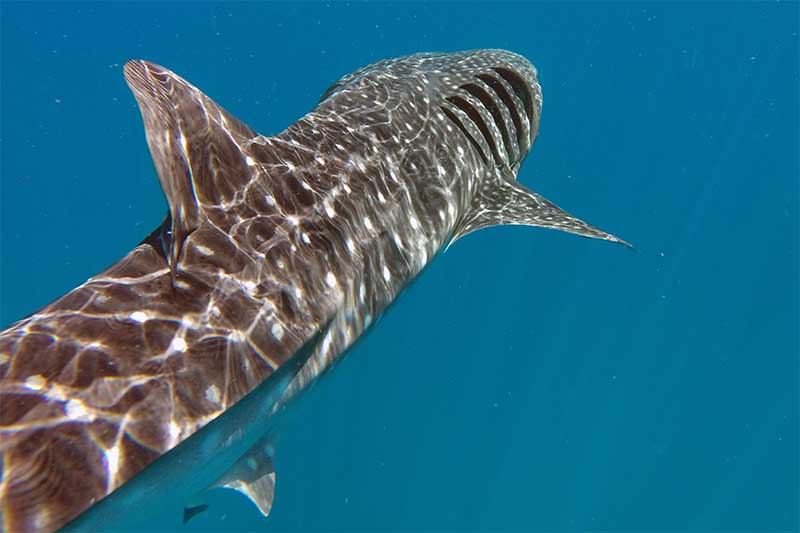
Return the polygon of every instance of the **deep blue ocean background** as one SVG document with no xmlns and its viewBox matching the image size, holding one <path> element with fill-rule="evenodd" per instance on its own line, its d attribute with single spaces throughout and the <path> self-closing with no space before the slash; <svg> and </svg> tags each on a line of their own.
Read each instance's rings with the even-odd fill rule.
<svg viewBox="0 0 800 533">
<path fill-rule="evenodd" d="M 578 3 L 556 4 L 421 3 L 237 4 L 16 4 L 2 3 L 2 127 L 0 328 L 37 309 L 123 256 L 162 221 L 166 206 L 149 155 L 138 110 L 120 70 L 127 59 L 146 58 L 178 72 L 260 133 L 277 133 L 312 108 L 324 90 L 340 76 L 376 60 L 416 52 L 502 47 L 524 54 L 538 67 L 544 98 L 541 134 L 518 179 L 566 209 L 634 243 L 639 252 L 550 231 L 516 227 L 480 230 L 438 257 L 338 367 L 296 403 L 281 432 L 277 460 L 278 485 L 273 514 L 264 520 L 247 500 L 232 491 L 215 490 L 205 513 L 181 527 L 180 509 L 134 508 L 107 527 L 194 530 L 416 529 L 647 530 L 798 530 L 798 3 Z"/>
</svg>

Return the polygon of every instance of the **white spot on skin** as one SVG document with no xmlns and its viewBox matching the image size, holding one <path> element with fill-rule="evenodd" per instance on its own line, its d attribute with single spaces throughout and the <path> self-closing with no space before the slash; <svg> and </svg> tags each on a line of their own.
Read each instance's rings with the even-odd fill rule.
<svg viewBox="0 0 800 533">
<path fill-rule="evenodd" d="M 440 177 L 445 175 L 445 169 L 439 164 L 437 164 L 437 172 Z"/>
<path fill-rule="evenodd" d="M 245 290 L 251 294 L 253 294 L 258 286 L 255 281 L 248 280 L 243 283 Z"/>
<path fill-rule="evenodd" d="M 199 244 L 195 244 L 195 249 L 201 254 L 206 256 L 210 256 L 214 254 L 213 250 L 203 245 Z"/>
<path fill-rule="evenodd" d="M 36 375 L 34 376 L 29 376 L 24 382 L 24 387 L 25 387 L 31 390 L 42 390 L 46 385 L 46 381 L 44 377 L 40 375 Z"/>
<path fill-rule="evenodd" d="M 384 196 L 381 192 L 378 192 L 378 198 L 380 203 L 386 203 L 386 200 Z"/>
<path fill-rule="evenodd" d="M 346 245 L 348 249 L 351 253 L 355 253 L 356 249 L 355 244 L 352 238 L 347 238 L 346 243 Z"/>
<path fill-rule="evenodd" d="M 279 323 L 274 323 L 271 328 L 271 333 L 274 338 L 279 341 L 283 338 L 284 333 L 284 329 L 282 325 Z"/>
<path fill-rule="evenodd" d="M 66 402 L 68 398 L 63 388 L 57 384 L 53 384 L 49 389 L 46 396 L 50 399 L 58 401 Z"/>
<path fill-rule="evenodd" d="M 205 397 L 208 402 L 215 404 L 219 404 L 220 398 L 220 390 L 215 384 L 211 384 L 205 391 Z"/>
<path fill-rule="evenodd" d="M 424 247 L 425 245 L 425 241 L 421 239 L 418 242 L 419 251 L 418 249 L 418 257 L 420 269 L 427 263 L 427 253 Z"/>
<path fill-rule="evenodd" d="M 34 519 L 35 529 L 38 530 L 45 530 L 49 527 L 52 528 L 50 513 L 47 507 L 41 506 L 36 515 Z"/>
<path fill-rule="evenodd" d="M 420 226 L 419 222 L 416 217 L 412 216 L 410 218 L 410 225 L 411 225 L 413 229 L 417 230 Z"/>
<path fill-rule="evenodd" d="M 327 285 L 331 288 L 335 288 L 338 283 L 337 279 L 333 273 L 329 271 L 326 276 L 325 280 Z"/>
<path fill-rule="evenodd" d="M 65 412 L 68 418 L 75 421 L 87 422 L 91 421 L 95 418 L 90 414 L 85 405 L 80 399 L 72 398 L 65 405 Z"/>
<path fill-rule="evenodd" d="M 318 154 L 315 158 L 316 162 L 321 165 L 324 165 L 325 161 L 323 157 L 319 155 Z"/>
<path fill-rule="evenodd" d="M 331 334 L 327 334 L 329 335 L 326 335 L 322 342 L 322 344 L 321 349 L 322 353 L 326 353 L 329 351 L 332 340 Z"/>
<path fill-rule="evenodd" d="M 109 485 L 112 485 L 112 481 L 114 477 L 116 477 L 119 467 L 119 460 L 120 452 L 119 445 L 115 444 L 105 452 L 106 465 L 108 474 Z"/>
<path fill-rule="evenodd" d="M 306 232 L 302 232 L 301 237 L 302 241 L 307 244 L 311 243 L 310 242 L 310 239 L 307 233 Z"/>
<path fill-rule="evenodd" d="M 168 431 L 170 442 L 173 445 L 177 443 L 179 439 L 180 435 L 180 428 L 177 423 L 173 420 L 171 420 L 168 426 Z"/>
<path fill-rule="evenodd" d="M 246 156 L 246 164 L 249 166 L 255 166 L 256 163 L 255 162 L 250 156 Z"/>
<path fill-rule="evenodd" d="M 295 165 L 291 162 L 287 161 L 286 164 L 287 168 L 291 171 L 294 171 L 295 169 Z"/>
<path fill-rule="evenodd" d="M 391 279 L 391 273 L 388 267 L 384 266 L 383 269 L 383 277 L 386 282 L 389 282 Z"/>
<path fill-rule="evenodd" d="M 184 352 L 187 350 L 188 346 L 184 338 L 182 337 L 176 337 L 171 340 L 170 346 L 170 350 L 177 352 Z"/>
<path fill-rule="evenodd" d="M 328 217 L 333 218 L 335 217 L 335 211 L 332 204 L 328 198 L 324 202 L 324 208 L 326 213 Z"/>
<path fill-rule="evenodd" d="M 372 230 L 373 228 L 372 222 L 371 221 L 369 217 L 364 217 L 364 222 L 365 226 L 368 230 Z"/>
<path fill-rule="evenodd" d="M 265 196 L 265 200 L 267 204 L 271 206 L 275 206 L 276 204 L 274 197 L 270 194 L 266 194 Z"/>
<path fill-rule="evenodd" d="M 142 323 L 148 320 L 148 314 L 142 311 L 136 311 L 130 314 L 130 319 L 138 323 Z"/>
</svg>

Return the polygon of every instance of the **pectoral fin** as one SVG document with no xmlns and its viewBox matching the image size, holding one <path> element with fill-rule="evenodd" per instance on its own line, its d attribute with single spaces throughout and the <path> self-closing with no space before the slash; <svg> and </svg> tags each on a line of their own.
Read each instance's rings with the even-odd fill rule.
<svg viewBox="0 0 800 533">
<path fill-rule="evenodd" d="M 267 516 L 270 512 L 273 500 L 275 487 L 275 473 L 272 471 L 255 480 L 233 480 L 225 485 L 224 487 L 236 490 L 243 494 L 254 503 L 263 516 Z"/>
<path fill-rule="evenodd" d="M 269 429 L 213 483 L 190 498 L 183 510 L 184 524 L 209 507 L 204 501 L 210 488 L 228 488 L 239 491 L 254 503 L 261 513 L 265 516 L 270 512 L 274 496 L 276 478 L 273 461 L 277 437 L 274 429 Z M 286 362 L 269 378 L 269 383 L 264 383 L 234 406 L 225 416 L 237 415 L 234 420 L 251 422 L 256 421 L 263 426 L 264 420 L 260 415 L 273 412 L 275 407 L 284 396 L 288 386 L 318 348 L 320 340 L 330 333 L 333 319 L 327 322 Z"/>
<path fill-rule="evenodd" d="M 587 237 L 616 242 L 632 248 L 630 244 L 615 236 L 599 229 L 571 215 L 540 195 L 526 188 L 511 177 L 498 177 L 485 181 L 476 194 L 468 211 L 462 216 L 453 233 L 449 245 L 468 234 L 482 228 L 499 225 L 520 225 L 535 226 L 559 230 Z"/>
<path fill-rule="evenodd" d="M 273 461 L 274 457 L 276 436 L 274 432 L 270 431 L 258 441 L 221 476 L 214 486 L 228 488 L 238 491 L 250 499 L 264 516 L 268 515 L 271 509 L 274 496 L 276 479 Z"/>
<path fill-rule="evenodd" d="M 228 488 L 238 491 L 252 501 L 263 515 L 267 516 L 271 509 L 274 496 L 276 479 L 273 460 L 275 447 L 275 434 L 271 430 L 255 444 L 243 455 L 215 482 L 207 489 L 220 488 Z M 184 509 L 183 518 L 185 523 L 208 508 L 208 504 L 200 503 L 206 491 L 194 498 L 195 505 L 187 505 Z"/>
</svg>

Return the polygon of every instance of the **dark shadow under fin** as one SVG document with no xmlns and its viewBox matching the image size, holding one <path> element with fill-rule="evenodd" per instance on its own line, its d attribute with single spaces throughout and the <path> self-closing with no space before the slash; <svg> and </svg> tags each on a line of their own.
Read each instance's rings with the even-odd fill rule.
<svg viewBox="0 0 800 533">
<path fill-rule="evenodd" d="M 174 277 L 184 240 L 205 219 L 204 206 L 218 204 L 228 199 L 251 178 L 246 157 L 240 146 L 246 141 L 256 137 L 256 133 L 225 111 L 199 90 L 166 68 L 144 61 L 131 61 L 124 66 L 125 78 L 139 105 L 145 128 L 147 141 L 161 185 L 169 205 L 171 224 L 169 248 L 167 260 Z"/>
<path fill-rule="evenodd" d="M 629 248 L 633 248 L 630 244 L 615 236 L 599 229 L 571 215 L 540 195 L 524 187 L 509 176 L 497 178 L 487 179 L 476 194 L 468 211 L 464 214 L 454 230 L 448 247 L 464 236 L 482 228 L 500 225 L 526 225 L 554 229 L 586 237 L 619 243 Z"/>
<path fill-rule="evenodd" d="M 208 508 L 208 504 L 196 505 L 198 506 L 186 507 L 184 508 L 183 517 L 183 524 L 185 524 L 194 517 L 202 513 Z"/>
<path fill-rule="evenodd" d="M 168 210 L 165 218 L 161 225 L 148 235 L 140 244 L 149 244 L 155 251 L 159 255 L 166 261 L 169 261 L 169 256 L 172 244 L 172 230 L 171 215 Z"/>
</svg>

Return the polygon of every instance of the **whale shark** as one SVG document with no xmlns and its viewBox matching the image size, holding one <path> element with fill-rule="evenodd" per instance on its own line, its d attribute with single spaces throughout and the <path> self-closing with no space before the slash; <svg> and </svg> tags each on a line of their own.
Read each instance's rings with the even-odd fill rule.
<svg viewBox="0 0 800 533">
<path fill-rule="evenodd" d="M 0 333 L 0 511 L 5 531 L 50 530 L 62 527 L 126 484 L 158 485 L 160 479 L 146 476 L 148 464 L 172 460 L 172 469 L 208 470 L 208 484 L 238 489 L 268 515 L 275 489 L 271 424 L 263 423 L 332 367 L 418 273 L 445 247 L 482 228 L 501 225 L 536 226 L 627 245 L 624 241 L 573 216 L 516 180 L 539 130 L 542 96 L 535 67 L 521 55 L 502 50 L 474 50 L 454 53 L 422 53 L 374 63 L 343 77 L 326 90 L 315 108 L 276 136 L 258 134 L 180 76 L 154 63 L 135 59 L 124 66 L 124 75 L 140 109 L 150 153 L 168 205 L 165 220 L 125 257 L 58 299 Z M 234 423 L 218 424 L 228 413 L 238 412 Z"/>
</svg>

